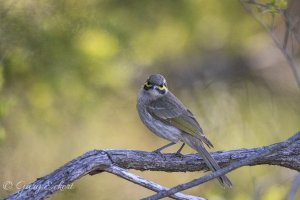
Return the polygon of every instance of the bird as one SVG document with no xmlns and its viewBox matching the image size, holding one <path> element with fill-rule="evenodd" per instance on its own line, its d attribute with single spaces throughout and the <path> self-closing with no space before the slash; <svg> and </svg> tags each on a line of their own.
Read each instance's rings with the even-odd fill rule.
<svg viewBox="0 0 300 200">
<path fill-rule="evenodd" d="M 179 150 L 175 153 L 179 154 L 185 144 L 186 144 L 198 152 L 205 162 L 210 170 L 214 172 L 220 169 L 220 167 L 204 146 L 205 143 L 209 148 L 213 147 L 212 143 L 207 139 L 202 129 L 191 111 L 187 109 L 179 99 L 170 91 L 168 89 L 166 80 L 162 74 L 151 74 L 148 78 L 140 90 L 137 99 L 137 103 L 136 105 L 139 116 L 144 125 L 152 132 L 156 135 L 171 142 L 168 144 L 154 151 L 158 153 L 162 150 L 179 142 L 183 143 Z M 224 175 L 217 178 L 221 186 L 231 188 L 232 184 L 227 176 Z"/>
</svg>

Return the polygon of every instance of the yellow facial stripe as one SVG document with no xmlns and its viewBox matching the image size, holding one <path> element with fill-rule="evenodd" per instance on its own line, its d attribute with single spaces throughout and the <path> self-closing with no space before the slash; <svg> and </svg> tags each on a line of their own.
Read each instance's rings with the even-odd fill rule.
<svg viewBox="0 0 300 200">
<path fill-rule="evenodd" d="M 148 83 L 150 82 L 147 81 L 143 84 L 147 87 L 151 87 L 152 85 Z"/>
<path fill-rule="evenodd" d="M 167 89 L 165 85 L 161 85 L 157 88 L 162 91 L 162 90 L 166 90 Z"/>
</svg>

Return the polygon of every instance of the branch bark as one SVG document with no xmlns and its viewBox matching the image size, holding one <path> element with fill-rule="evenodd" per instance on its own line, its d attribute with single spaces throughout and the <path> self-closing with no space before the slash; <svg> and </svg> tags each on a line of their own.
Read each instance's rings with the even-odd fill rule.
<svg viewBox="0 0 300 200">
<path fill-rule="evenodd" d="M 113 166 L 117 166 L 126 169 L 133 169 L 142 171 L 147 170 L 155 171 L 178 172 L 186 172 L 208 170 L 203 160 L 196 154 L 191 154 L 179 157 L 174 154 L 159 154 L 151 152 L 128 150 L 92 150 L 73 160 L 47 175 L 38 179 L 17 192 L 4 199 L 43 199 L 59 191 L 64 186 L 72 183 L 76 180 L 88 174 L 93 175 L 105 171 L 112 173 Z M 246 164 L 251 166 L 264 164 L 280 166 L 295 170 L 300 171 L 300 131 L 286 141 L 271 145 L 254 148 L 248 148 L 212 153 L 212 155 L 221 167 L 225 167 L 234 163 L 234 165 L 250 158 L 253 159 L 253 162 Z M 277 147 L 286 147 L 284 148 L 279 148 L 276 152 L 266 155 L 263 153 Z"/>
<path fill-rule="evenodd" d="M 145 200 L 155 200 L 160 199 L 164 197 L 167 197 L 177 192 L 185 190 L 192 187 L 196 186 L 220 176 L 225 174 L 238 168 L 246 165 L 250 165 L 252 163 L 257 163 L 255 162 L 259 157 L 264 157 L 278 151 L 279 150 L 283 150 L 288 147 L 292 144 L 294 143 L 294 138 L 300 137 L 298 136 L 300 135 L 296 135 L 283 142 L 275 144 L 277 145 L 272 145 L 265 149 L 265 151 L 260 154 L 255 155 L 251 156 L 248 158 L 232 164 L 228 166 L 211 173 L 207 175 L 193 180 L 187 183 L 176 186 L 168 190 L 161 191 L 158 193 L 149 197 L 142 199 Z"/>
<path fill-rule="evenodd" d="M 145 179 L 141 177 L 131 173 L 124 169 L 116 166 L 112 166 L 106 170 L 108 172 L 116 175 L 129 181 L 139 185 L 143 187 L 147 188 L 153 191 L 159 192 L 162 191 L 169 190 L 169 188 L 163 187 L 155 183 Z M 178 200 L 206 200 L 205 198 L 192 196 L 191 195 L 187 195 L 180 193 L 175 193 L 169 196 L 172 198 Z"/>
</svg>

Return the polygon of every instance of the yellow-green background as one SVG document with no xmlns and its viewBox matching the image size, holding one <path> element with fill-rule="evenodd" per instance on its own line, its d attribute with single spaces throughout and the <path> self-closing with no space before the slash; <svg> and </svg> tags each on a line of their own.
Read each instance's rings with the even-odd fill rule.
<svg viewBox="0 0 300 200">
<path fill-rule="evenodd" d="M 260 146 L 278 142 L 287 138 L 300 129 L 300 96 L 291 71 L 265 31 L 242 7 L 238 1 L 196 0 L 132 1 L 100 0 L 75 1 L 71 0 L 56 1 L 52 0 L 2 0 L 0 4 L 0 68 L 1 72 L 0 123 L 0 181 L 1 185 L 7 181 L 30 183 L 38 177 L 44 176 L 68 161 L 92 149 L 129 149 L 151 151 L 167 143 L 149 132 L 139 120 L 135 107 L 137 92 L 149 74 L 160 73 L 166 76 L 170 88 L 194 114 L 217 150 L 225 150 Z M 191 194 L 198 195 L 214 200 L 231 199 L 259 199 L 270 200 L 283 199 L 290 188 L 295 172 L 275 166 L 242 167 L 228 174 L 234 185 L 233 189 L 227 190 L 222 189 L 215 180 L 186 191 Z M 72 189 L 52 195 L 51 199 L 138 199 L 153 193 L 110 174 L 103 173 L 92 177 L 87 176 L 75 182 Z M 183 183 L 203 175 L 201 172 L 193 173 L 133 172 L 168 187 Z M 0 187 L 0 197 L 4 197 L 14 191 L 7 191 Z M 195 152 L 186 146 L 184 153 Z M 180 145 L 165 151 L 174 152 Z"/>
</svg>

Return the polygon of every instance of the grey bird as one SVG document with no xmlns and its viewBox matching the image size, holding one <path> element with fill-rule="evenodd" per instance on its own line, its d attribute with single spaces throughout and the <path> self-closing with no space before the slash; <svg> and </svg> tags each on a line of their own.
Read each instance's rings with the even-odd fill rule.
<svg viewBox="0 0 300 200">
<path fill-rule="evenodd" d="M 185 143 L 197 151 L 203 159 L 211 171 L 217 171 L 220 167 L 204 146 L 203 143 L 209 147 L 213 147 L 212 143 L 207 139 L 203 132 L 203 131 L 193 115 L 168 89 L 166 80 L 161 74 L 154 74 L 149 77 L 141 89 L 138 96 L 137 103 L 137 109 L 141 120 L 154 134 L 172 142 L 156 150 L 156 152 L 160 152 L 161 150 L 174 144 L 180 141 L 184 143 L 177 152 L 179 154 Z M 231 182 L 225 175 L 218 177 L 218 180 L 223 187 L 233 187 Z"/>
</svg>

